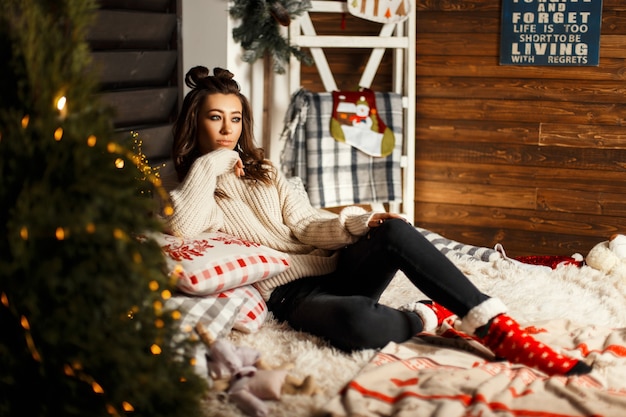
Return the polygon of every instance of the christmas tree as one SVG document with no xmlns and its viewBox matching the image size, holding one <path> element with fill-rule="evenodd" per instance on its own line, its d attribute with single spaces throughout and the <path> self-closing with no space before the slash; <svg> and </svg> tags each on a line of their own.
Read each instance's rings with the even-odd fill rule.
<svg viewBox="0 0 626 417">
<path fill-rule="evenodd" d="M 120 140 L 113 130 L 109 110 L 97 100 L 98 80 L 90 69 L 90 52 L 84 37 L 97 6 L 94 1 L 54 0 L 3 0 L 0 6 L 0 54 L 3 63 L 0 72 L 0 201 L 0 324 L 0 416 L 198 416 L 206 382 L 192 370 L 193 342 L 177 328 L 176 313 L 162 309 L 172 287 L 160 247 L 154 241 L 139 238 L 143 233 L 160 230 L 160 223 L 152 216 L 153 200 L 141 195 L 146 186 L 158 187 L 158 180 L 146 175 L 132 147 L 132 135 Z"/>
</svg>

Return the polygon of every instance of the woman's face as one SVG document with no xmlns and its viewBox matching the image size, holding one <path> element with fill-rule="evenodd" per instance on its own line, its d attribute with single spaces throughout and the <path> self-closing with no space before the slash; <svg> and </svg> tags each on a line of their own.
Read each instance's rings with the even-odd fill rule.
<svg viewBox="0 0 626 417">
<path fill-rule="evenodd" d="M 199 150 L 203 154 L 222 148 L 233 150 L 235 147 L 242 133 L 242 105 L 240 99 L 235 94 L 216 94 L 207 95 L 198 113 L 197 130 L 197 139 Z"/>
</svg>

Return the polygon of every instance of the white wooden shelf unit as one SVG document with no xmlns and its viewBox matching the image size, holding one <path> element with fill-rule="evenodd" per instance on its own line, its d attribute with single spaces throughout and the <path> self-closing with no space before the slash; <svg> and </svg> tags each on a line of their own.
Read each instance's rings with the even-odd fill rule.
<svg viewBox="0 0 626 417">
<path fill-rule="evenodd" d="M 334 13 L 341 19 L 341 13 L 348 13 L 347 3 L 336 1 L 312 1 L 312 8 L 289 25 L 289 34 L 292 45 L 304 48 L 310 48 L 310 52 L 326 91 L 338 90 L 336 82 L 324 53 L 324 48 L 365 48 L 373 49 L 359 81 L 359 86 L 370 88 L 386 50 L 393 49 L 393 92 L 402 95 L 403 111 L 403 151 L 401 160 L 402 176 L 402 207 L 397 203 L 390 205 L 390 211 L 402 213 L 409 221 L 414 222 L 415 124 L 415 87 L 416 25 L 415 6 L 413 2 L 408 18 L 401 22 L 382 24 L 380 32 L 377 36 L 329 35 L 317 35 L 309 13 Z M 289 91 L 291 95 L 301 88 L 300 75 L 301 66 L 298 60 L 292 58 L 289 67 Z"/>
</svg>

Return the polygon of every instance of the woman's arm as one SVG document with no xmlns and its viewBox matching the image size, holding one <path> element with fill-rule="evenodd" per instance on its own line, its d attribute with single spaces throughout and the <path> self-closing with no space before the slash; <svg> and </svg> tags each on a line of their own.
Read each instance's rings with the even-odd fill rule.
<svg viewBox="0 0 626 417">
<path fill-rule="evenodd" d="M 360 237 L 366 234 L 369 230 L 368 223 L 373 213 L 369 213 L 359 207 L 353 206 L 345 208 L 338 214 L 312 207 L 308 198 L 295 190 L 294 186 L 281 174 L 277 173 L 276 181 L 282 208 L 284 221 L 297 239 L 303 243 L 326 249 L 337 249 L 354 242 Z"/>
<path fill-rule="evenodd" d="M 183 182 L 170 193 L 174 210 L 173 215 L 167 218 L 169 228 L 174 234 L 185 237 L 191 237 L 207 230 L 219 230 L 223 223 L 223 217 L 216 203 L 214 195 L 218 176 L 230 172 L 234 175 L 239 159 L 237 152 L 230 150 L 220 149 L 202 156 L 194 162 Z"/>
</svg>

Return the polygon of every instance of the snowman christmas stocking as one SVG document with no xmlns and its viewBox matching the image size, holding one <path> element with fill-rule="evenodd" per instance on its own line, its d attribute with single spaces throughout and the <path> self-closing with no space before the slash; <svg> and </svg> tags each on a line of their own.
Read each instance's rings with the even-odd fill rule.
<svg viewBox="0 0 626 417">
<path fill-rule="evenodd" d="M 344 92 L 336 91 L 332 92 L 333 102 L 333 109 L 330 126 L 331 135 L 338 141 L 346 143 L 372 156 L 383 157 L 390 155 L 393 151 L 395 143 L 394 133 L 385 124 L 378 114 L 374 92 L 368 89 L 353 92 Z"/>
</svg>

